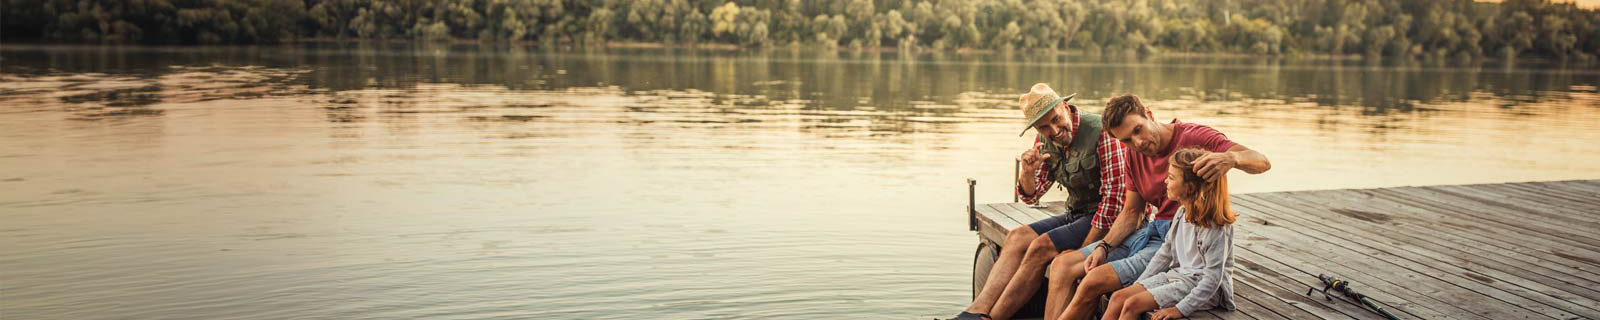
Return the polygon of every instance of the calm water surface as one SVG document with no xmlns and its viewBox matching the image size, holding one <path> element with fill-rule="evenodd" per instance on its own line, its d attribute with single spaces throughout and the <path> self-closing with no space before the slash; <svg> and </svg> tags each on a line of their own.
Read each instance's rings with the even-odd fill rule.
<svg viewBox="0 0 1600 320">
<path fill-rule="evenodd" d="M 966 230 L 964 178 L 977 178 L 980 202 L 1010 201 L 1011 160 L 1026 147 L 1013 101 L 1033 82 L 1047 82 L 1096 112 L 1107 96 L 1139 93 L 1159 117 L 1209 124 L 1272 158 L 1274 171 L 1257 177 L 1234 172 L 1236 192 L 1600 178 L 1600 75 L 1593 66 L 1497 61 L 1463 64 L 1236 58 L 1113 58 L 1026 54 L 906 54 L 787 50 L 736 52 L 641 49 L 578 52 L 499 47 L 342 45 L 209 48 L 8 46 L 0 46 L 0 284 L 0 316 L 9 319 L 160 319 L 816 318 L 840 315 L 870 318 L 923 318 L 953 314 L 969 301 L 974 234 Z"/>
</svg>

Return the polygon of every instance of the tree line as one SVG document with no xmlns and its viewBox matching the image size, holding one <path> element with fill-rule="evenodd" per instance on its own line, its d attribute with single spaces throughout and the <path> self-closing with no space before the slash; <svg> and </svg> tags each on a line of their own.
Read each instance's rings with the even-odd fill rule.
<svg viewBox="0 0 1600 320">
<path fill-rule="evenodd" d="M 749 46 L 800 45 L 950 49 L 1066 49 L 1100 53 L 1213 52 L 1268 54 L 1354 54 L 1400 56 L 1466 57 L 1525 55 L 1592 60 L 1600 56 L 1600 10 L 1541 0 L 1507 0 L 1498 4 L 1465 0 L 1228 0 L 1206 1 L 1154 0 L 573 0 L 4 0 L 0 34 L 6 40 L 165 44 L 252 44 L 296 41 L 309 38 L 514 41 L 532 41 L 556 45 L 588 45 L 620 40 L 677 44 L 716 43 Z"/>
</svg>

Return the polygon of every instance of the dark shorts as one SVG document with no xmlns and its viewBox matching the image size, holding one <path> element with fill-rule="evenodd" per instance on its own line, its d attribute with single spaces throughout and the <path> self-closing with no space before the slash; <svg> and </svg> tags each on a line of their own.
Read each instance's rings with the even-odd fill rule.
<svg viewBox="0 0 1600 320">
<path fill-rule="evenodd" d="M 1049 236 L 1057 251 L 1074 250 L 1081 248 L 1083 241 L 1086 237 L 1091 227 L 1092 214 L 1073 214 L 1069 212 L 1034 222 L 1028 225 L 1036 233 Z"/>
</svg>

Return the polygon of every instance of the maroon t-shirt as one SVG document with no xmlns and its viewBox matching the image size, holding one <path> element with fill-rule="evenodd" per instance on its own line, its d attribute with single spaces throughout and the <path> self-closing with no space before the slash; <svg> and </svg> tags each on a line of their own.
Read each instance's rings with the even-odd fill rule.
<svg viewBox="0 0 1600 320">
<path fill-rule="evenodd" d="M 1165 178 L 1168 174 L 1168 160 L 1175 151 L 1189 147 L 1196 147 L 1215 152 L 1225 152 L 1235 144 L 1222 133 L 1204 125 L 1180 122 L 1174 118 L 1173 137 L 1165 150 L 1155 157 L 1148 157 L 1130 148 L 1124 149 L 1128 156 L 1129 176 L 1130 180 L 1129 185 L 1148 204 L 1156 207 L 1153 220 L 1172 220 L 1180 204 L 1167 198 Z"/>
</svg>

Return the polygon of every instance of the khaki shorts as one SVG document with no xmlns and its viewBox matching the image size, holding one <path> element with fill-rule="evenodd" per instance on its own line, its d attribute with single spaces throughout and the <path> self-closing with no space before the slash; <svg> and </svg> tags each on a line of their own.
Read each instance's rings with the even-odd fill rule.
<svg viewBox="0 0 1600 320">
<path fill-rule="evenodd" d="M 1184 276 L 1174 271 L 1169 271 L 1153 275 L 1150 277 L 1141 279 L 1137 282 L 1144 286 L 1148 292 L 1152 295 L 1159 308 L 1169 308 L 1175 306 L 1195 288 L 1197 281 Z"/>
</svg>

